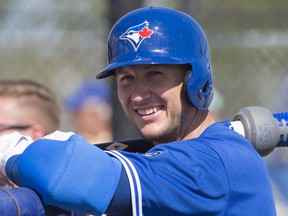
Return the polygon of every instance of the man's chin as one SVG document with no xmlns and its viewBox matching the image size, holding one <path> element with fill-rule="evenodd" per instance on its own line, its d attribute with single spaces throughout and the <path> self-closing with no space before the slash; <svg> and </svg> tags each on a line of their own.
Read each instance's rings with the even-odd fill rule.
<svg viewBox="0 0 288 216">
<path fill-rule="evenodd" d="M 155 145 L 163 143 L 167 143 L 168 141 L 163 135 L 159 133 L 160 134 L 150 133 L 140 133 L 142 137 L 146 140 L 154 143 Z"/>
<path fill-rule="evenodd" d="M 151 133 L 150 131 L 150 133 L 142 131 L 140 131 L 141 136 L 146 140 L 154 142 L 154 140 L 160 139 L 159 138 L 159 133 L 155 133 L 155 130 L 154 133 Z"/>
<path fill-rule="evenodd" d="M 175 130 L 171 130 L 174 128 L 168 128 L 167 130 L 163 131 L 164 130 L 159 130 L 159 126 L 156 130 L 156 128 L 149 128 L 149 132 L 148 130 L 140 130 L 140 133 L 144 139 L 153 142 L 154 144 L 158 144 L 171 142 L 177 140 L 178 140 L 178 138 L 177 134 Z"/>
</svg>

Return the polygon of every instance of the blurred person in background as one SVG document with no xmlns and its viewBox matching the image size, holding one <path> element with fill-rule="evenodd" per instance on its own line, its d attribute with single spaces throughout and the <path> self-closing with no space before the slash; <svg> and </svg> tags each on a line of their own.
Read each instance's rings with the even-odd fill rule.
<svg viewBox="0 0 288 216">
<path fill-rule="evenodd" d="M 288 211 L 288 148 L 277 148 L 272 152 L 274 153 L 264 157 L 267 166 L 268 172 L 272 182 L 273 190 L 277 212 L 277 216 L 286 216 Z M 287 94 L 288 90 L 288 74 L 281 82 L 279 87 L 275 93 L 275 95 L 272 109 L 273 113 L 283 112 L 288 110 L 288 98 Z"/>
<path fill-rule="evenodd" d="M 61 107 L 57 97 L 48 87 L 32 80 L 0 80 L 0 135 L 9 133 L 16 131 L 24 135 L 30 136 L 34 140 L 36 140 L 59 129 L 61 112 Z M 0 178 L 0 186 L 5 186 L 14 187 L 15 185 Z"/>
<path fill-rule="evenodd" d="M 69 95 L 65 103 L 66 108 L 71 114 L 72 122 L 72 126 L 75 132 L 80 135 L 84 137 L 87 141 L 93 144 L 104 142 L 112 141 L 112 130 L 111 125 L 112 111 L 112 107 L 110 102 L 111 96 L 111 92 L 110 87 L 107 82 L 96 81 L 94 77 L 94 80 L 84 80 L 81 84 L 76 91 Z"/>
<path fill-rule="evenodd" d="M 33 80 L 21 79 L 16 80 L 0 80 L 0 135 L 11 133 L 16 131 L 26 136 L 30 136 L 34 140 L 39 139 L 59 129 L 61 116 L 61 105 L 58 97 L 51 89 L 44 85 Z M 75 215 L 77 214 L 54 207 L 47 206 L 45 210 L 47 215 L 62 216 Z M 18 187 L 15 184 L 0 175 L 0 187 Z M 21 196 L 27 199 L 31 198 L 25 194 L 18 196 L 14 194 L 14 198 L 21 200 Z"/>
<path fill-rule="evenodd" d="M 30 136 L 34 140 L 38 139 L 59 129 L 61 112 L 61 107 L 57 97 L 49 88 L 35 81 L 29 80 L 2 80 L 0 83 L 0 135 L 14 131 L 19 131 L 21 134 Z"/>
</svg>

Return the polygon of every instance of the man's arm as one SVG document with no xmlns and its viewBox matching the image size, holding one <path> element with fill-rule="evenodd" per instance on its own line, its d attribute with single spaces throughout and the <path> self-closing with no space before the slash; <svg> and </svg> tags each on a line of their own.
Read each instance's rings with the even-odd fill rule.
<svg viewBox="0 0 288 216">
<path fill-rule="evenodd" d="M 11 157 L 6 164 L 6 173 L 12 180 L 17 181 L 19 186 L 31 188 L 39 194 L 45 205 L 54 205 L 61 208 L 79 212 L 83 212 L 95 214 L 104 213 L 109 205 L 116 192 L 119 183 L 122 167 L 119 161 L 115 158 L 111 157 L 100 149 L 88 143 L 80 136 L 70 134 L 66 140 L 50 140 L 56 137 L 45 137 L 36 141 L 29 145 L 23 153 L 18 156 Z"/>
</svg>

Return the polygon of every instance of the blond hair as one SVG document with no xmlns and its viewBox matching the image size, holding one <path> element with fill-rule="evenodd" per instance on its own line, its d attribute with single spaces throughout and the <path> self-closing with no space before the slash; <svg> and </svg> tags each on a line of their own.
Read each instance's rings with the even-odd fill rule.
<svg viewBox="0 0 288 216">
<path fill-rule="evenodd" d="M 10 97 L 19 100 L 19 104 L 21 105 L 21 109 L 30 109 L 37 118 L 37 119 L 33 119 L 34 123 L 42 124 L 45 129 L 47 134 L 51 133 L 58 129 L 60 125 L 61 107 L 57 97 L 55 93 L 53 92 L 47 87 L 35 81 L 30 80 L 26 80 L 0 80 L 0 97 Z"/>
</svg>

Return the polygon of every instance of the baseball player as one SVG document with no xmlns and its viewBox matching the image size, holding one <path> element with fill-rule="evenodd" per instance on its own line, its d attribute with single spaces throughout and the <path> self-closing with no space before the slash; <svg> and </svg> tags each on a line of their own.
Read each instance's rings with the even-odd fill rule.
<svg viewBox="0 0 288 216">
<path fill-rule="evenodd" d="M 110 215 L 156 216 L 161 215 L 177 216 L 190 215 L 256 215 L 267 216 L 276 215 L 271 187 L 265 166 L 260 156 L 245 138 L 231 129 L 230 121 L 215 122 L 208 109 L 213 97 L 212 69 L 207 39 L 200 25 L 189 15 L 173 9 L 161 7 L 145 7 L 133 11 L 122 17 L 113 27 L 108 38 L 108 66 L 97 75 L 98 80 L 113 75 L 117 81 L 119 99 L 128 118 L 137 127 L 144 138 L 154 143 L 154 147 L 144 153 L 137 153 L 121 151 L 104 151 L 90 144 L 80 136 L 73 133 L 55 132 L 37 141 L 31 143 L 19 133 L 7 138 L 5 143 L 0 138 L 0 144 L 6 146 L 0 167 L 3 173 L 20 186 L 31 188 L 38 193 L 45 205 L 53 205 L 64 209 L 99 215 L 103 213 Z"/>
</svg>

